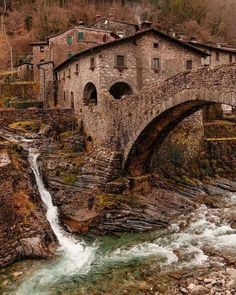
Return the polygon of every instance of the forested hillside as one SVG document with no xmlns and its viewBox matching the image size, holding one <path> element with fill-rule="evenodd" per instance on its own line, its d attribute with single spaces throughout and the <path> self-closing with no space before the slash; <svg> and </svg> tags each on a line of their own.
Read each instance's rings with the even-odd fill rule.
<svg viewBox="0 0 236 295">
<path fill-rule="evenodd" d="M 201 41 L 214 41 L 235 43 L 236 27 L 235 28 L 236 4 L 236 0 L 112 0 L 11 0 L 7 0 L 7 10 L 5 14 L 5 20 L 7 32 L 14 49 L 14 56 L 24 55 L 30 52 L 29 42 L 35 40 L 42 40 L 49 35 L 63 30 L 77 24 L 82 20 L 86 23 L 94 21 L 97 14 L 107 16 L 111 7 L 115 8 L 114 9 L 116 19 L 123 19 L 135 22 L 139 22 L 145 19 L 151 20 L 153 24 L 162 30 L 168 32 L 175 30 L 181 31 L 190 37 L 195 36 Z"/>
</svg>

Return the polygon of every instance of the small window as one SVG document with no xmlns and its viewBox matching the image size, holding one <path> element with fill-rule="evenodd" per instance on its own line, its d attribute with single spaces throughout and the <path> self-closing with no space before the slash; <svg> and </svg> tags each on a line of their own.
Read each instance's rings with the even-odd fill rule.
<svg viewBox="0 0 236 295">
<path fill-rule="evenodd" d="M 72 52 L 68 52 L 67 54 L 68 58 L 72 57 L 73 55 L 73 53 Z"/>
<path fill-rule="evenodd" d="M 84 40 L 84 32 L 78 32 L 78 33 L 77 37 L 78 41 Z"/>
<path fill-rule="evenodd" d="M 79 71 L 79 64 L 76 64 L 76 68 L 75 73 L 76 74 L 78 75 Z"/>
<path fill-rule="evenodd" d="M 64 94 L 63 97 L 65 103 L 66 100 L 66 95 L 64 90 Z"/>
<path fill-rule="evenodd" d="M 95 59 L 93 56 L 90 60 L 90 68 L 93 69 L 95 68 Z"/>
<path fill-rule="evenodd" d="M 63 78 L 65 81 L 65 77 L 66 75 L 64 70 L 63 74 Z"/>
<path fill-rule="evenodd" d="M 40 59 L 40 63 L 44 63 L 44 59 Z"/>
<path fill-rule="evenodd" d="M 152 67 L 153 69 L 158 70 L 160 69 L 160 59 L 158 58 L 153 58 Z"/>
<path fill-rule="evenodd" d="M 60 73 L 58 73 L 58 82 L 60 82 Z"/>
<path fill-rule="evenodd" d="M 125 67 L 125 56 L 123 55 L 117 55 L 116 58 L 116 66 L 119 67 Z"/>
<path fill-rule="evenodd" d="M 69 67 L 68 72 L 68 78 L 71 78 L 71 69 Z"/>
<path fill-rule="evenodd" d="M 154 48 L 159 48 L 159 44 L 160 43 L 156 42 L 153 44 Z"/>
<path fill-rule="evenodd" d="M 40 46 L 40 52 L 44 52 L 45 50 L 44 46 Z"/>
<path fill-rule="evenodd" d="M 72 36 L 67 36 L 67 44 L 70 45 L 72 44 Z"/>
<path fill-rule="evenodd" d="M 231 53 L 229 56 L 229 62 L 232 63 L 233 61 L 233 55 Z"/>
<path fill-rule="evenodd" d="M 216 52 L 216 61 L 219 61 L 220 60 L 220 56 L 219 52 Z"/>
<path fill-rule="evenodd" d="M 186 65 L 186 69 L 188 70 L 192 70 L 193 65 L 192 60 L 187 60 Z"/>
</svg>

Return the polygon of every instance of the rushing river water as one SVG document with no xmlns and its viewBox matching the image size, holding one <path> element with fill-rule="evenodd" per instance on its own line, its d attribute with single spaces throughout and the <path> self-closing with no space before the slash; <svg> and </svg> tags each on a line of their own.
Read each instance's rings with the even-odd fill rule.
<svg viewBox="0 0 236 295">
<path fill-rule="evenodd" d="M 0 272 L 0 293 L 4 295 L 50 295 L 63 294 L 67 295 L 78 294 L 90 295 L 95 294 L 139 294 L 135 288 L 141 287 L 143 281 L 148 280 L 151 291 L 155 283 L 149 278 L 153 277 L 156 285 L 159 285 L 155 278 L 158 274 L 176 271 L 189 270 L 200 267 L 208 268 L 213 265 L 223 265 L 223 260 L 217 255 L 208 256 L 209 250 L 223 252 L 230 257 L 236 257 L 236 231 L 226 222 L 224 217 L 236 212 L 236 196 L 232 195 L 225 199 L 227 205 L 220 209 L 212 209 L 202 206 L 188 216 L 180 216 L 178 221 L 167 229 L 144 234 L 125 234 L 109 237 L 102 237 L 92 241 L 90 240 L 77 239 L 66 232 L 60 225 L 58 219 L 57 208 L 53 205 L 51 196 L 45 187 L 38 166 L 37 161 L 39 154 L 30 150 L 29 155 L 30 166 L 34 173 L 40 195 L 47 208 L 47 218 L 58 239 L 60 246 L 54 258 L 47 261 L 22 261 Z M 124 293 L 133 289 L 133 293 Z"/>
</svg>

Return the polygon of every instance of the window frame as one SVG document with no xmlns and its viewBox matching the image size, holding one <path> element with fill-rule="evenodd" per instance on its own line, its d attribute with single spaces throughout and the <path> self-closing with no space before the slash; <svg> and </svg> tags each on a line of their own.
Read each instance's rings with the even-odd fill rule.
<svg viewBox="0 0 236 295">
<path fill-rule="evenodd" d="M 186 69 L 187 71 L 191 71 L 193 68 L 193 60 L 191 59 L 187 59 L 186 62 Z"/>
<path fill-rule="evenodd" d="M 79 65 L 80 64 L 76 63 L 75 68 L 75 74 L 78 75 L 79 73 Z"/>
<path fill-rule="evenodd" d="M 118 53 L 120 54 L 115 54 L 115 65 L 114 67 L 118 69 L 122 70 L 127 68 L 127 55 L 122 53 Z M 118 58 L 121 57 L 123 58 L 123 63 L 121 66 L 118 62 Z"/>
<path fill-rule="evenodd" d="M 90 60 L 90 69 L 93 70 L 95 69 L 96 65 L 95 61 L 95 57 L 91 57 Z"/>
<path fill-rule="evenodd" d="M 154 71 L 159 72 L 161 69 L 161 61 L 159 57 L 153 57 L 152 59 L 152 63 L 151 67 Z M 159 66 L 156 66 L 157 65 Z"/>
<path fill-rule="evenodd" d="M 159 49 L 160 45 L 158 41 L 157 41 L 153 43 L 153 48 L 158 49 Z"/>
<path fill-rule="evenodd" d="M 77 32 L 77 41 L 79 42 L 84 41 L 84 37 L 85 35 L 83 31 L 79 31 L 81 32 Z M 82 37 L 81 38 L 81 36 L 82 36 Z"/>
<path fill-rule="evenodd" d="M 66 37 L 67 43 L 67 45 L 72 45 L 73 43 L 73 36 L 69 35 Z"/>
</svg>

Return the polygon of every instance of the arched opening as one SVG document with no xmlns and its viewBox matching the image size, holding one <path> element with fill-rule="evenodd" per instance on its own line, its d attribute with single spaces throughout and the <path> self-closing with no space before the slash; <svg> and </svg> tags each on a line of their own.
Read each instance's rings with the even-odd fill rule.
<svg viewBox="0 0 236 295">
<path fill-rule="evenodd" d="M 74 103 L 74 95 L 72 91 L 71 94 L 71 107 L 73 110 L 75 106 Z"/>
<path fill-rule="evenodd" d="M 112 96 L 116 99 L 120 99 L 124 96 L 126 95 L 130 95 L 134 92 L 133 91 L 130 85 L 124 82 L 118 82 L 114 84 L 113 84 L 110 89 L 109 91 Z"/>
<path fill-rule="evenodd" d="M 84 105 L 97 105 L 97 91 L 95 85 L 93 83 L 89 82 L 90 83 L 87 83 L 84 89 L 83 95 L 83 99 Z"/>
<path fill-rule="evenodd" d="M 161 144 L 170 132 L 181 122 L 192 114 L 201 109 L 207 105 L 215 104 L 214 103 L 203 101 L 189 101 L 173 107 L 165 111 L 152 120 L 142 131 L 138 137 L 134 142 L 127 156 L 125 164 L 125 172 L 130 175 L 136 176 L 149 171 L 150 162 L 152 158 L 153 153 L 157 146 Z"/>
</svg>

